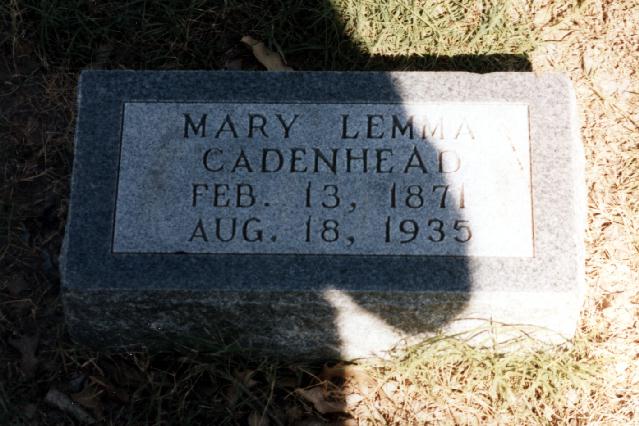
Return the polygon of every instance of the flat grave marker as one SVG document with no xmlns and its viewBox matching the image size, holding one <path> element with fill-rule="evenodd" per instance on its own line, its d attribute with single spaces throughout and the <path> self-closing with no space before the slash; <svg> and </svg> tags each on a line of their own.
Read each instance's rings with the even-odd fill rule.
<svg viewBox="0 0 639 426">
<path fill-rule="evenodd" d="M 308 73 L 87 71 L 82 74 L 70 212 L 62 263 L 65 307 L 71 334 L 80 341 L 110 347 L 160 347 L 235 339 L 242 347 L 291 356 L 326 354 L 347 357 L 380 354 L 398 344 L 440 329 L 464 329 L 471 318 L 541 326 L 568 338 L 574 333 L 583 293 L 584 180 L 582 151 L 577 129 L 574 94 L 568 80 L 557 74 L 538 76 L 528 73 Z"/>
</svg>

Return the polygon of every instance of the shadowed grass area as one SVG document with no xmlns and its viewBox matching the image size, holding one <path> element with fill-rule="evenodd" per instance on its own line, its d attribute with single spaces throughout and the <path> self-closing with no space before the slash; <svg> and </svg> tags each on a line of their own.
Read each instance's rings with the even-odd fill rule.
<svg viewBox="0 0 639 426">
<path fill-rule="evenodd" d="M 524 2 L 391 0 L 387 2 L 344 0 L 322 1 L 283 0 L 277 1 L 132 1 L 8 0 L 0 3 L 0 74 L 5 82 L 0 91 L 0 155 L 2 159 L 0 252 L 0 424 L 79 424 L 72 408 L 43 402 L 53 388 L 68 396 L 82 411 L 105 424 L 355 424 L 494 423 L 517 424 L 567 423 L 570 417 L 587 422 L 594 410 L 587 402 L 589 393 L 602 383 L 601 359 L 591 352 L 587 340 L 577 340 L 571 347 L 524 353 L 502 352 L 468 346 L 464 336 L 436 336 L 388 361 L 363 361 L 357 364 L 305 365 L 251 357 L 225 346 L 209 352 L 103 354 L 73 345 L 65 333 L 59 295 L 58 256 L 65 222 L 72 151 L 76 73 L 86 67 L 149 69 L 262 69 L 239 39 L 246 33 L 264 41 L 298 70 L 457 70 L 482 72 L 530 69 L 528 58 L 540 37 Z"/>
<path fill-rule="evenodd" d="M 264 41 L 297 69 L 397 69 L 398 62 L 402 69 L 443 68 L 436 58 L 467 54 L 465 60 L 447 64 L 448 68 L 486 72 L 480 57 L 474 63 L 469 55 L 516 55 L 520 60 L 500 65 L 503 70 L 525 68 L 525 55 L 533 49 L 536 37 L 525 13 L 506 2 L 497 1 L 484 3 L 451 1 L 429 2 L 396 0 L 387 2 L 322 0 L 311 2 L 303 0 L 210 2 L 206 0 L 170 1 L 91 2 L 66 0 L 46 1 L 21 0 L 1 5 L 7 31 L 5 43 L 15 45 L 27 34 L 44 69 L 59 67 L 74 69 L 95 65 L 110 67 L 149 68 L 223 68 L 228 58 L 247 51 L 238 47 L 240 37 L 249 34 Z"/>
</svg>

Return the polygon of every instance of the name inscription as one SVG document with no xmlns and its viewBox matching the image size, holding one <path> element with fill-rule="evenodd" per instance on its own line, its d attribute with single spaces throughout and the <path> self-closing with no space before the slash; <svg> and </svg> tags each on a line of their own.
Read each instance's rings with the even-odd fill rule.
<svg viewBox="0 0 639 426">
<path fill-rule="evenodd" d="M 533 256 L 533 237 L 527 104 L 510 103 L 328 104 L 282 103 L 178 103 L 129 102 L 124 104 L 120 160 L 113 240 L 113 253 L 221 253 L 503 256 Z"/>
</svg>

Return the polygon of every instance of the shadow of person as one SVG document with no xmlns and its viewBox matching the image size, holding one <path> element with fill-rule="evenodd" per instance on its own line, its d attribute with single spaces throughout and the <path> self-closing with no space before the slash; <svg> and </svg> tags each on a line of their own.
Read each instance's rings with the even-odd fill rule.
<svg viewBox="0 0 639 426">
<path fill-rule="evenodd" d="M 361 206 L 355 215 L 319 206 L 308 211 L 312 215 L 327 220 L 351 222 L 350 234 L 345 226 L 343 238 L 354 237 L 352 247 L 335 249 L 334 241 L 321 240 L 312 250 L 279 254 L 260 253 L 247 263 L 246 254 L 206 254 L 189 260 L 189 265 L 199 273 L 183 286 L 209 292 L 200 300 L 174 291 L 172 301 L 160 301 L 153 292 L 121 295 L 123 300 L 104 298 L 118 307 L 100 315 L 99 321 L 116 324 L 127 314 L 120 309 L 130 297 L 149 309 L 138 309 L 130 316 L 140 322 L 104 344 L 116 343 L 119 338 L 142 341 L 176 325 L 187 334 L 200 328 L 215 329 L 214 337 L 241 342 L 242 346 L 308 358 L 349 358 L 380 354 L 402 341 L 446 328 L 461 315 L 473 294 L 471 258 L 484 252 L 471 249 L 480 238 L 470 217 L 474 168 L 481 159 L 473 158 L 471 145 L 483 116 L 495 113 L 478 104 L 460 105 L 472 87 L 442 77 L 389 73 L 385 71 L 465 71 L 472 72 L 529 71 L 532 67 L 524 54 L 493 53 L 443 56 L 436 54 L 384 55 L 370 54 L 346 32 L 339 13 L 322 2 L 322 14 L 310 13 L 311 5 L 287 12 L 287 20 L 272 30 L 271 47 L 281 51 L 297 72 L 275 75 L 271 80 L 278 95 L 268 93 L 251 74 L 221 73 L 215 86 L 207 86 L 206 79 L 187 73 L 179 81 L 163 86 L 162 80 L 129 88 L 122 99 L 146 99 L 149 93 L 161 93 L 159 101 L 185 100 L 202 104 L 216 100 L 243 103 L 275 102 L 330 106 L 340 115 L 351 113 L 351 125 L 359 126 L 362 137 L 327 139 L 314 135 L 281 143 L 283 147 L 322 147 L 353 151 L 359 159 L 351 171 L 338 175 L 322 169 L 311 178 L 289 179 L 281 189 L 286 192 L 310 179 L 339 188 L 344 199 Z M 139 256 L 149 283 L 183 283 L 184 256 Z M 137 264 L 135 254 L 98 265 L 113 274 L 113 281 L 125 283 Z M 394 172 L 364 170 L 367 155 L 373 162 L 386 157 Z M 84 309 L 86 315 L 67 319 L 75 324 L 97 322 L 91 309 Z M 357 72 L 319 74 L 298 72 L 304 70 L 359 70 L 380 72 L 368 74 Z M 114 228 L 111 211 L 95 219 L 105 230 Z M 252 28 L 228 28 L 236 43 Z M 91 342 L 95 336 L 77 327 L 75 337 Z M 67 296 L 69 309 L 87 302 Z M 324 59 L 308 62 L 310 51 Z M 247 63 L 252 60 L 248 49 L 241 54 Z M 193 62 L 193 68 L 204 68 L 210 63 Z M 102 304 L 96 296 L 94 310 L 99 312 Z M 84 250 L 96 250 L 88 239 Z M 241 283 L 234 288 L 225 287 L 226 282 Z M 212 301 L 219 306 L 216 311 L 206 304 Z M 302 34 L 290 42 L 287 34 Z M 338 61 L 348 55 L 348 64 Z M 145 55 L 137 48 L 135 55 Z M 314 236 L 321 239 L 321 229 Z"/>
<path fill-rule="evenodd" d="M 272 33 L 271 48 L 277 46 L 297 72 L 272 78 L 278 94 L 275 100 L 248 77 L 230 76 L 226 85 L 235 87 L 229 101 L 310 103 L 335 109 L 337 115 L 350 115 L 349 127 L 342 138 L 307 136 L 302 140 L 282 141 L 280 148 L 325 148 L 351 152 L 355 158 L 352 170 L 336 175 L 326 169 L 297 180 L 293 175 L 279 186 L 289 193 L 297 193 L 311 180 L 336 189 L 344 201 L 339 209 L 316 207 L 302 212 L 321 221 L 335 221 L 342 235 L 337 241 L 326 241 L 316 229 L 314 249 L 269 257 L 268 252 L 252 260 L 252 267 L 247 271 L 244 255 L 210 255 L 217 265 L 224 265 L 223 271 L 208 263 L 202 266 L 202 288 L 210 287 L 209 278 L 232 272 L 246 287 L 218 295 L 230 309 L 201 323 L 216 324 L 216 335 L 238 338 L 243 347 L 267 348 L 275 353 L 317 357 L 350 358 L 382 354 L 399 343 L 445 329 L 463 313 L 473 293 L 470 259 L 480 251 L 469 252 L 479 235 L 469 214 L 469 200 L 475 200 L 473 173 L 482 158 L 473 158 L 468 145 L 481 142 L 470 138 L 482 125 L 482 106 L 455 104 L 464 98 L 455 82 L 427 76 L 387 73 L 394 70 L 492 72 L 503 71 L 529 71 L 531 67 L 525 55 L 501 53 L 445 56 L 436 54 L 386 55 L 370 54 L 348 33 L 337 10 L 325 10 L 320 18 L 303 8 L 289 13 L 289 20 Z M 175 316 L 182 312 L 204 318 L 212 316 L 205 305 L 195 305 L 184 311 L 165 307 Z M 308 60 L 309 50 L 303 48 L 324 38 L 332 40 L 311 54 L 325 57 L 321 64 Z M 299 70 L 364 70 L 378 73 L 302 74 Z M 241 295 L 253 285 L 262 286 L 260 304 Z M 166 88 L 166 99 L 184 99 L 185 87 Z M 159 279 L 181 279 L 179 272 L 173 273 L 158 265 Z M 189 101 L 208 101 L 212 93 L 199 88 Z M 386 168 L 375 170 L 376 155 L 388 157 Z M 335 249 L 346 237 L 356 241 L 351 247 Z M 331 48 L 336 48 L 349 61 L 340 63 Z M 360 206 L 355 214 L 341 208 L 353 203 Z M 289 34 L 302 34 L 307 40 L 300 42 Z M 250 64 L 253 59 L 247 49 L 243 57 Z M 169 270 L 180 271 L 179 259 Z M 240 338 L 249 329 L 252 339 Z M 188 317 L 175 321 L 189 324 Z M 275 43 L 277 38 L 292 42 Z"/>
<path fill-rule="evenodd" d="M 333 318 L 333 327 L 320 326 L 315 329 L 316 348 L 323 347 L 329 351 L 312 351 L 321 355 L 348 359 L 365 356 L 380 356 L 399 343 L 411 342 L 432 333 L 453 328 L 450 323 L 462 318 L 473 293 L 470 258 L 481 253 L 480 248 L 472 252 L 472 219 L 465 204 L 464 186 L 473 188 L 473 172 L 484 159 L 474 156 L 463 144 L 483 142 L 456 140 L 466 114 L 476 109 L 475 121 L 482 118 L 482 105 L 454 106 L 455 101 L 463 98 L 453 83 L 446 89 L 456 94 L 449 96 L 428 84 L 429 76 L 417 77 L 405 79 L 388 71 L 467 72 L 479 73 L 531 71 L 532 66 L 524 53 L 501 53 L 442 55 L 434 54 L 388 55 L 370 54 L 348 35 L 342 32 L 337 35 L 342 56 L 349 56 L 348 65 L 326 60 L 321 70 L 361 70 L 381 72 L 372 85 L 364 73 L 347 76 L 348 83 L 341 85 L 335 82 L 324 85 L 325 93 L 314 98 L 317 102 L 343 104 L 346 111 L 353 107 L 369 117 L 386 115 L 387 121 L 394 114 L 400 123 L 415 120 L 416 138 L 390 138 L 390 132 L 378 140 L 367 140 L 361 145 L 346 140 L 343 147 L 393 147 L 395 154 L 419 151 L 427 164 L 421 171 L 417 166 L 396 175 L 378 176 L 352 173 L 341 184 L 353 190 L 352 198 L 375 192 L 374 188 L 385 187 L 386 194 L 377 194 L 374 203 L 387 203 L 391 189 L 403 191 L 403 205 L 390 208 L 368 206 L 379 215 L 379 223 L 365 223 L 369 228 L 382 230 L 386 217 L 387 234 L 397 234 L 380 243 L 374 256 L 356 249 L 348 256 L 330 256 L 296 261 L 316 271 L 312 283 L 301 277 L 290 277 L 303 287 L 320 292 L 317 305 L 330 308 Z M 297 50 L 295 46 L 281 45 L 280 50 L 296 70 L 309 69 L 304 51 L 288 54 L 286 49 Z M 328 22 L 324 25 L 313 24 L 303 30 L 320 27 L 344 30 L 344 25 L 337 10 L 323 15 Z M 456 158 L 462 164 L 454 170 L 444 170 L 451 165 L 439 163 L 443 155 Z M 437 122 L 448 128 L 437 136 Z M 482 123 L 468 123 L 470 132 Z M 318 87 L 307 87 L 309 93 L 322 90 Z M 313 321 L 306 319 L 302 323 L 312 328 Z M 331 53 L 317 52 L 328 58 Z M 358 75 L 364 83 L 357 85 Z M 365 183 L 355 185 L 351 179 Z"/>
</svg>

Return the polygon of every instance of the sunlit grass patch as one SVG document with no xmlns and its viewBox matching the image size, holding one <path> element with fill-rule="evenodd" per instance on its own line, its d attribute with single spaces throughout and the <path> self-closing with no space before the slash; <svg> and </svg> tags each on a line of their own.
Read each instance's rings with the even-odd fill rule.
<svg viewBox="0 0 639 426">
<path fill-rule="evenodd" d="M 604 360 L 589 353 L 587 340 L 582 337 L 567 345 L 538 350 L 501 351 L 499 346 L 483 348 L 468 344 L 467 335 L 433 337 L 411 348 L 402 356 L 376 365 L 371 363 L 365 367 L 378 383 L 376 392 L 388 403 L 375 409 L 375 398 L 363 400 L 390 422 L 421 424 L 425 422 L 452 421 L 458 424 L 483 424 L 496 421 L 502 424 L 546 424 L 550 422 L 563 422 L 569 418 L 578 419 L 582 416 L 591 392 L 603 383 Z M 530 340 L 533 348 L 537 343 Z M 520 342 L 525 345 L 525 339 Z"/>
<path fill-rule="evenodd" d="M 385 2 L 349 0 L 334 0 L 333 4 L 344 22 L 346 33 L 352 38 L 370 55 L 388 55 L 392 56 L 421 55 L 504 54 L 526 54 L 534 49 L 536 38 L 528 13 L 509 1 L 498 1 L 476 2 L 448 0 L 437 1 L 393 0 Z"/>
</svg>

